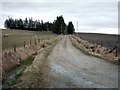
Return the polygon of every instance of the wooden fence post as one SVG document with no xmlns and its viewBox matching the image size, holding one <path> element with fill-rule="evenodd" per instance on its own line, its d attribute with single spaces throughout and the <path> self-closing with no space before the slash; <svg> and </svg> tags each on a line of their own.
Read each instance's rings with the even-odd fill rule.
<svg viewBox="0 0 120 90">
<path fill-rule="evenodd" d="M 31 44 L 31 39 L 30 41 L 30 46 Z"/>
<path fill-rule="evenodd" d="M 25 40 L 24 43 L 24 49 L 26 45 L 26 44 Z"/>
<path fill-rule="evenodd" d="M 14 45 L 14 52 L 16 52 L 16 45 Z"/>
<path fill-rule="evenodd" d="M 35 40 L 35 45 L 37 45 L 36 38 Z"/>
<path fill-rule="evenodd" d="M 40 39 L 38 39 L 38 43 L 40 43 Z"/>
</svg>

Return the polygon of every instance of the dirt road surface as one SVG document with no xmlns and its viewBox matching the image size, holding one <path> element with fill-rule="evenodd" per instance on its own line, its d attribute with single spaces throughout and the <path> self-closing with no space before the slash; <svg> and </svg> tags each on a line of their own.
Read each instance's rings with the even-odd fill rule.
<svg viewBox="0 0 120 90">
<path fill-rule="evenodd" d="M 105 61 L 98 58 L 92 56 L 88 56 L 84 54 L 79 50 L 76 49 L 72 44 L 68 36 L 65 36 L 54 48 L 52 52 L 48 57 L 47 63 L 50 68 L 50 69 L 48 72 L 49 81 L 51 82 L 50 85 L 52 87 L 63 87 L 67 88 L 71 87 L 88 88 L 117 88 L 118 86 L 118 68 L 117 66 Z"/>
<path fill-rule="evenodd" d="M 34 75 L 37 75 L 38 79 L 35 79 L 33 75 L 30 77 L 29 78 L 30 73 L 25 76 L 29 79 L 28 80 L 27 82 L 26 79 L 23 84 L 17 84 L 21 87 L 25 87 L 25 83 L 26 85 L 28 81 L 31 84 L 27 85 L 32 87 L 53 88 L 118 88 L 118 66 L 110 63 L 104 60 L 91 56 L 86 55 L 84 54 L 79 50 L 74 47 L 71 42 L 69 38 L 70 37 L 66 35 L 64 38 L 60 40 L 56 46 L 55 46 L 50 54 L 40 68 L 37 68 L 37 70 L 33 70 L 32 74 L 33 73 L 37 73 Z M 32 77 L 33 79 L 35 81 L 32 81 Z M 39 60 L 39 56 L 38 54 L 38 58 Z M 38 62 L 39 64 L 39 61 Z M 31 79 L 31 82 L 30 81 Z"/>
</svg>

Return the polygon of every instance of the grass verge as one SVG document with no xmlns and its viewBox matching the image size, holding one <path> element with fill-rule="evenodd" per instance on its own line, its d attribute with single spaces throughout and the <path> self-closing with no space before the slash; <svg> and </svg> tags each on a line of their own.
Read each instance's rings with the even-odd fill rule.
<svg viewBox="0 0 120 90">
<path fill-rule="evenodd" d="M 84 48 L 86 47 L 84 47 L 77 42 L 77 40 L 76 40 L 71 36 L 70 35 L 70 39 L 73 45 L 74 46 L 85 54 L 87 55 L 96 57 L 109 62 L 117 65 L 119 64 L 116 62 L 114 62 L 105 57 L 100 54 L 93 52 L 86 52 L 88 51 Z"/>
<path fill-rule="evenodd" d="M 15 84 L 19 77 L 21 77 L 23 74 L 23 72 L 27 66 L 31 65 L 34 59 L 36 54 L 33 54 L 29 56 L 21 63 L 21 67 L 22 65 L 23 67 L 22 71 L 20 71 L 15 75 L 14 80 L 11 81 L 9 85 L 9 86 L 13 86 Z"/>
<path fill-rule="evenodd" d="M 22 72 L 20 72 L 20 74 L 16 75 L 16 80 L 15 81 L 12 81 L 13 84 L 11 85 L 11 87 L 14 87 L 14 85 L 16 85 L 17 83 L 19 83 L 19 79 L 20 77 L 24 77 L 25 74 L 24 72 L 26 69 L 33 65 L 36 60 L 35 60 L 35 57 L 34 56 L 30 56 L 26 60 L 21 63 L 26 66 L 27 68 L 26 68 Z M 45 59 L 43 61 L 46 62 L 46 59 L 48 55 L 52 52 L 52 49 L 54 48 L 55 45 L 58 43 L 59 40 L 61 39 L 57 39 L 57 40 L 56 39 L 55 42 L 50 45 L 40 50 L 40 51 L 37 52 L 38 54 L 42 54 L 42 56 L 38 58 L 41 59 L 39 61 L 43 59 Z M 34 70 L 31 73 L 29 73 L 29 75 L 27 75 L 27 79 L 29 77 L 29 75 L 31 75 L 31 79 L 30 80 L 32 80 L 33 77 L 35 77 L 35 75 L 33 75 L 34 74 Z M 42 66 L 44 63 L 41 64 L 41 65 L 38 66 Z M 36 56 L 37 57 L 37 56 Z M 42 57 L 42 58 L 41 58 Z M 34 62 L 33 61 L 34 61 Z M 33 63 L 32 63 L 33 62 Z M 37 62 L 38 63 L 38 62 Z M 28 66 L 29 66 L 29 67 Z M 33 69 L 33 68 L 32 69 Z M 31 74 L 32 73 L 32 74 Z"/>
<path fill-rule="evenodd" d="M 35 57 L 35 55 L 31 55 L 27 57 L 26 60 L 24 60 L 21 64 L 25 66 L 27 66 L 31 65 Z"/>
</svg>

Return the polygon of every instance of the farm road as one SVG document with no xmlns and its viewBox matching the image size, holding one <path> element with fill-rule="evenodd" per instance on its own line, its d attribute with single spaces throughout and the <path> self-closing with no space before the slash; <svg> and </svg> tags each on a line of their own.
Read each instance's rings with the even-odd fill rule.
<svg viewBox="0 0 120 90">
<path fill-rule="evenodd" d="M 26 69 L 26 73 L 21 77 L 22 79 L 23 80 L 18 83 L 17 82 L 17 87 L 26 88 L 24 87 L 28 87 L 46 88 L 117 88 L 118 86 L 118 66 L 110 63 L 108 62 L 95 57 L 86 55 L 84 54 L 79 50 L 74 47 L 71 42 L 68 35 L 67 37 L 67 35 L 62 38 L 53 49 L 49 56 L 48 56 L 46 60 L 40 60 L 41 54 L 38 54 L 36 57 L 35 61 L 32 65 L 31 68 Z M 31 73 L 28 72 L 31 71 Z"/>
<path fill-rule="evenodd" d="M 49 68 L 47 72 L 48 78 L 45 84 L 50 83 L 50 86 L 48 87 L 55 87 L 60 88 L 62 87 L 67 88 L 71 87 L 84 88 L 117 88 L 118 86 L 118 68 L 117 66 L 110 63 L 102 60 L 98 58 L 92 56 L 88 56 L 84 54 L 79 50 L 74 47 L 71 42 L 69 38 L 69 36 L 64 36 L 64 37 L 54 48 L 51 54 L 48 56 L 46 64 Z"/>
</svg>

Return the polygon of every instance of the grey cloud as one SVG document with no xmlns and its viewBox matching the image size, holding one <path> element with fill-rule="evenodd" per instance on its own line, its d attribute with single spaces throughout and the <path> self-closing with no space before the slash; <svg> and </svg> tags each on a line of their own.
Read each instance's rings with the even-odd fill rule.
<svg viewBox="0 0 120 90">
<path fill-rule="evenodd" d="M 51 18 L 56 18 L 56 15 L 63 15 L 68 24 L 69 19 L 70 20 L 74 22 L 74 25 L 76 25 L 76 21 L 80 22 L 79 23 L 79 26 L 85 26 L 99 28 L 110 28 L 117 27 L 117 12 L 118 14 L 117 7 L 117 0 L 112 0 L 115 2 L 109 2 L 108 0 L 104 0 L 107 2 L 102 1 L 98 2 L 94 1 L 96 0 L 91 0 L 95 2 L 88 2 L 89 0 L 85 1 L 82 0 L 81 2 L 78 0 L 70 0 L 64 1 L 66 0 L 58 1 L 47 1 L 49 0 L 42 1 L 44 0 L 37 2 L 2 2 L 2 6 L 3 14 L 1 15 L 4 15 L 4 19 L 5 21 L 5 17 L 10 15 L 11 16 L 15 16 L 17 17 L 19 15 L 26 17 L 33 16 L 33 18 L 36 18 L 36 16 L 43 17 L 45 14 L 46 18 L 46 19 L 50 20 Z M 50 15 L 50 19 L 49 18 Z M 40 19 L 42 19 L 41 17 Z M 43 19 L 45 19 L 44 17 Z"/>
</svg>

